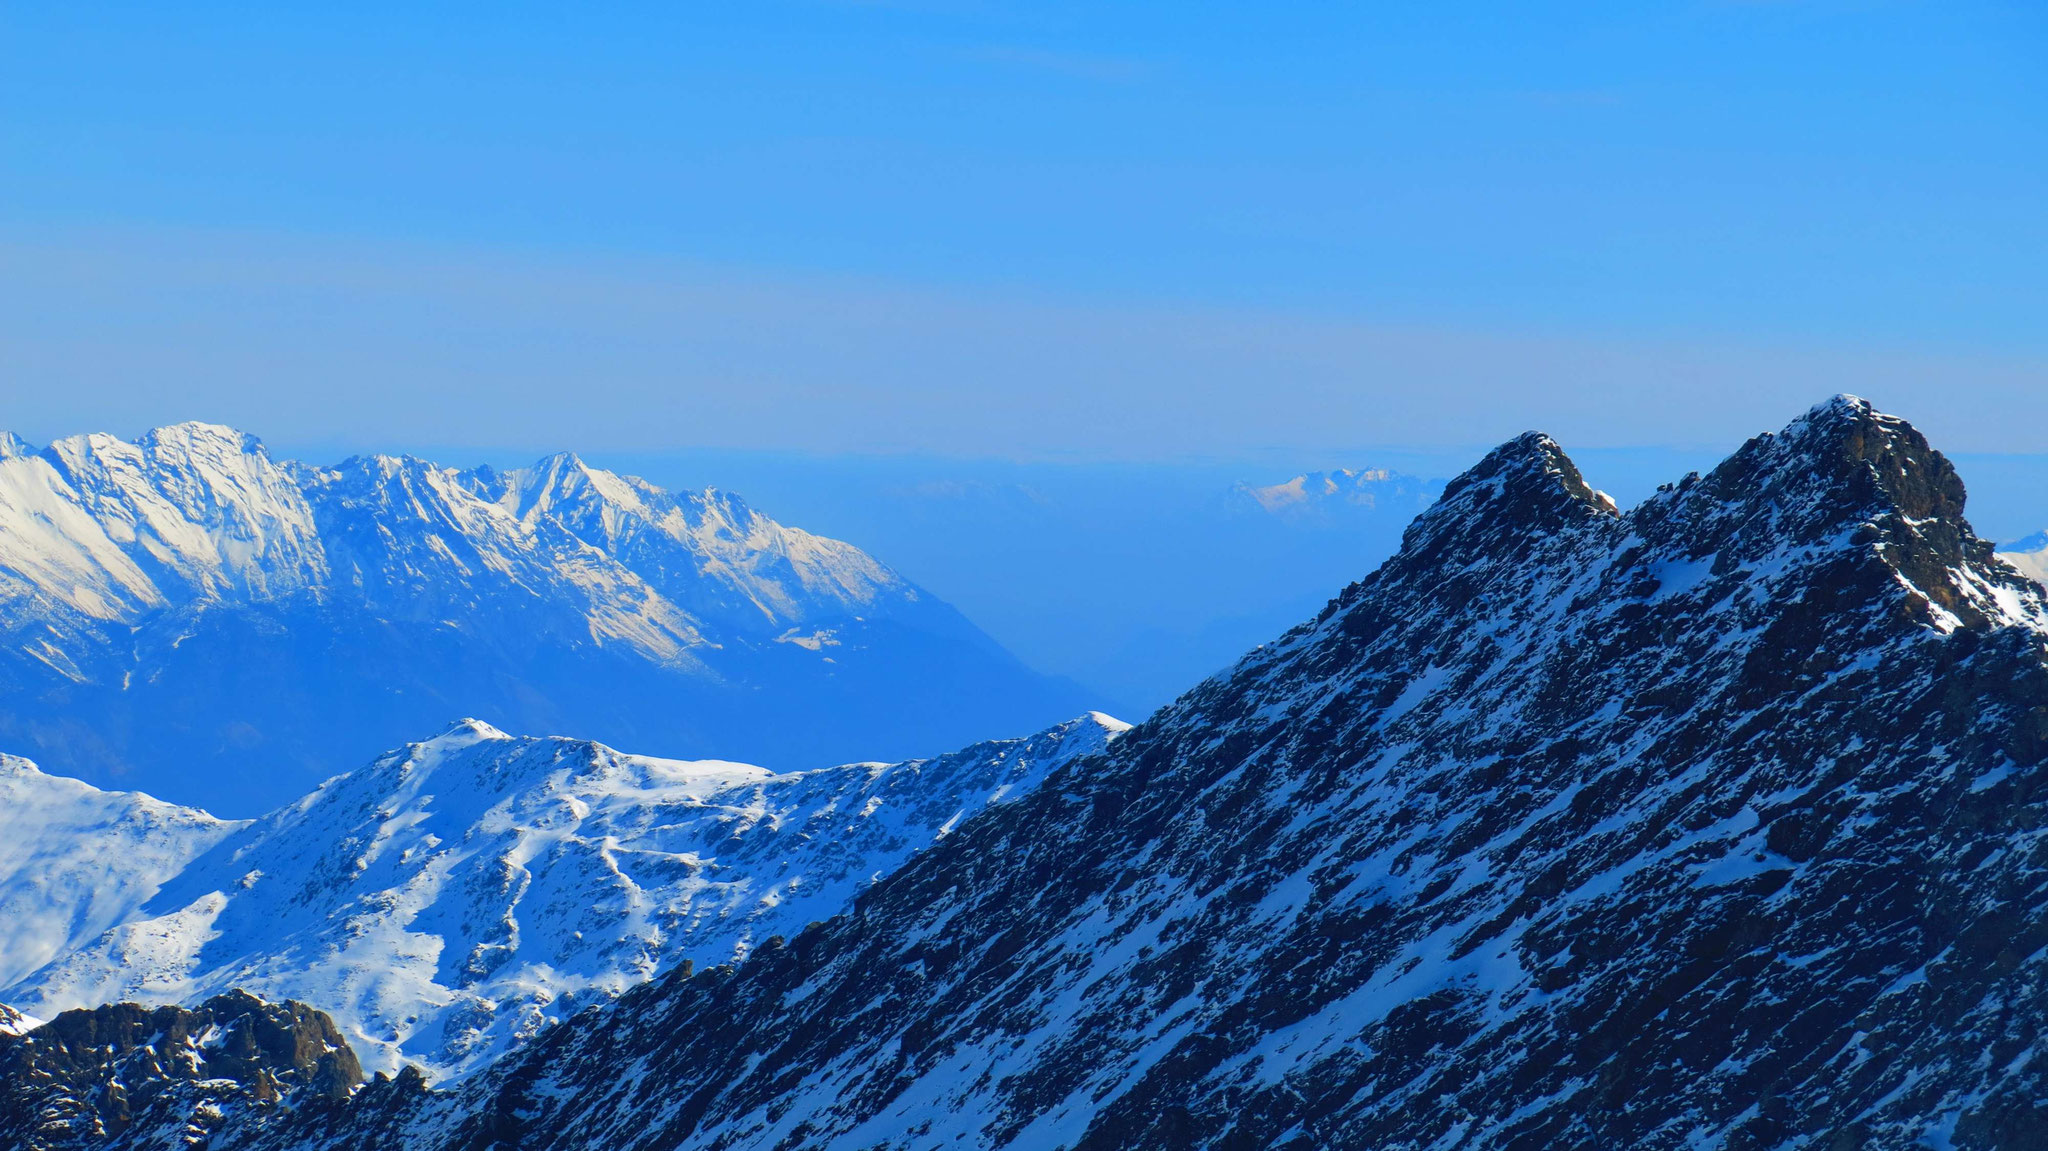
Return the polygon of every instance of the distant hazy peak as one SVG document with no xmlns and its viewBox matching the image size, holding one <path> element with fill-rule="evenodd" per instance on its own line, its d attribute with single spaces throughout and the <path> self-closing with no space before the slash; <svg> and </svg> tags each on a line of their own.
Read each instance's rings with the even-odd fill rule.
<svg viewBox="0 0 2048 1151">
<path fill-rule="evenodd" d="M 1367 510 L 1386 509 L 1412 512 L 1428 505 L 1442 486 L 1441 482 L 1420 479 L 1382 467 L 1361 467 L 1303 473 L 1278 483 L 1262 485 L 1242 482 L 1233 487 L 1234 501 L 1242 508 L 1290 518 L 1324 515 L 1348 509 Z"/>
<path fill-rule="evenodd" d="M 2048 531 L 2042 531 L 2004 545 L 1999 549 L 1998 557 L 2037 582 L 2048 585 Z"/>
</svg>

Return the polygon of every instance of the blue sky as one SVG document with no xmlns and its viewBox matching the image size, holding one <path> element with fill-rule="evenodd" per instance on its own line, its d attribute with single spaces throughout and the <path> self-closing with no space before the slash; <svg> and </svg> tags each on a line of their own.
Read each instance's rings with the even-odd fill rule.
<svg viewBox="0 0 2048 1151">
<path fill-rule="evenodd" d="M 1267 455 L 1331 462 L 1371 447 L 1481 445 L 1535 424 L 1586 445 L 1731 444 L 1837 389 L 1865 392 L 1965 451 L 2048 452 L 2048 14 L 2029 3 L 1022 4 L 897 4 L 0 6 L 0 369 L 15 428 L 36 437 L 202 415 L 299 445 L 455 444 L 483 450 L 717 448 L 1129 459 Z"/>
</svg>

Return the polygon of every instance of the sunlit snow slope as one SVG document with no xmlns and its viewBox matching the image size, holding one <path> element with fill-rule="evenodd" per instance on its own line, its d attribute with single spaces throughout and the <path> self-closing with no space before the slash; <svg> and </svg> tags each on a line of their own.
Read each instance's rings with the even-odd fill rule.
<svg viewBox="0 0 2048 1151">
<path fill-rule="evenodd" d="M 28 760 L 0 754 L 0 988 L 14 984 L 55 957 L 90 941 L 131 914 L 195 859 L 245 825 L 216 819 L 202 811 L 165 803 L 144 794 L 102 791 L 76 780 L 45 774 Z M 18 1005 L 0 992 L 0 1003 Z"/>
<path fill-rule="evenodd" d="M 194 1003 L 232 988 L 316 1004 L 333 1015 L 370 1070 L 416 1061 L 442 1076 L 470 1071 L 549 1022 L 688 960 L 709 965 L 742 957 L 762 940 L 839 913 L 854 894 L 985 806 L 1027 792 L 1052 767 L 1102 748 L 1124 725 L 1095 714 L 1026 738 L 985 743 L 934 759 L 784 773 L 732 762 L 664 760 L 624 754 L 599 744 L 562 738 L 513 738 L 475 720 L 389 754 L 252 824 L 222 824 L 201 814 L 42 775 L 19 759 L 0 766 L 0 794 L 19 795 L 33 782 L 31 801 L 1 808 L 8 836 L 0 837 L 0 913 L 34 898 L 37 917 L 0 917 L 0 953 L 11 960 L 0 999 L 37 1016 L 109 1002 Z"/>
</svg>

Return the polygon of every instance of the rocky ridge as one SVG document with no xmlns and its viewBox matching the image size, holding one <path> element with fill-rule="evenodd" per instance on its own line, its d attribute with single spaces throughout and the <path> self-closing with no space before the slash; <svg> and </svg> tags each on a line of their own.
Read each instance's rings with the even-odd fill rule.
<svg viewBox="0 0 2048 1151">
<path fill-rule="evenodd" d="M 972 820 L 857 899 L 853 910 L 732 967 L 668 976 L 553 1029 L 457 1092 L 420 1095 L 384 1144 L 351 1125 L 293 1128 L 290 1145 L 561 1148 L 980 1147 L 2035 1147 L 2048 1126 L 2048 1007 L 2037 993 L 2048 956 L 2048 604 L 1962 520 L 1962 483 L 1912 427 L 1844 396 L 1623 514 L 1589 488 L 1554 442 L 1530 434 L 1491 453 L 1410 528 L 1401 553 L 1305 624 L 1024 797 Z M 250 1130 L 227 1146 L 282 1146 L 279 1132 Z"/>
<path fill-rule="evenodd" d="M 5 1004 L 0 1004 L 0 1035 L 11 1035 L 20 1034 L 40 1025 L 42 1021 L 26 1015 Z"/>
</svg>

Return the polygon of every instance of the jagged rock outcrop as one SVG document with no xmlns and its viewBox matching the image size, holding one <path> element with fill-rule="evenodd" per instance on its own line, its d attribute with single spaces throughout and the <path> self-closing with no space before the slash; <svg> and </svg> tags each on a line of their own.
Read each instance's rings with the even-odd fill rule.
<svg viewBox="0 0 2048 1151">
<path fill-rule="evenodd" d="M 0 1033 L 9 1035 L 20 1034 L 40 1025 L 41 1021 L 25 1014 L 4 1003 L 0 1003 Z"/>
<path fill-rule="evenodd" d="M 114 1146 L 165 1148 L 206 1146 L 210 1133 L 233 1119 L 258 1129 L 271 1111 L 287 1108 L 303 1118 L 315 1113 L 337 1116 L 363 1077 L 354 1055 L 328 1016 L 299 1003 L 270 1004 L 239 991 L 213 997 L 195 1009 L 118 1004 L 66 1012 L 22 1035 L 0 1034 L 0 1146 L 26 1151 L 67 1151 Z"/>
<path fill-rule="evenodd" d="M 182 423 L 127 441 L 105 435 L 69 437 L 35 453 L 14 439 L 0 455 L 0 745 L 58 772 L 235 816 L 255 816 L 454 715 L 477 715 L 508 730 L 569 732 L 666 756 L 733 759 L 781 768 L 926 755 L 991 735 L 1032 731 L 1089 709 L 1087 692 L 1029 670 L 951 608 L 854 546 L 776 523 L 728 492 L 673 493 L 560 454 L 515 471 L 445 468 L 412 457 L 362 456 L 326 468 L 273 460 L 255 438 L 222 426 Z"/>
<path fill-rule="evenodd" d="M 619 1149 L 740 1148 L 2033 1148 L 2048 1126 L 2048 697 L 2048 604 L 1961 520 L 1962 484 L 1913 428 L 1844 396 L 1623 514 L 1588 488 L 1557 444 L 1532 434 L 1505 445 L 1452 484 L 1408 532 L 1401 553 L 1301 626 L 1022 798 L 978 816 L 863 895 L 851 911 L 733 966 L 670 975 L 558 1026 L 455 1093 L 419 1093 L 361 1126 L 347 1117 L 226 1132 L 222 1147 Z"/>
</svg>

